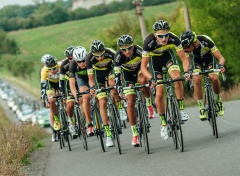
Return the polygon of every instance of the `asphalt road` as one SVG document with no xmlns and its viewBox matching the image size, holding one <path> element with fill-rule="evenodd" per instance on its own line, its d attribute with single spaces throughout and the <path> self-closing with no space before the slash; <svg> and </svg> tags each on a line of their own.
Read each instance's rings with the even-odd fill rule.
<svg viewBox="0 0 240 176">
<path fill-rule="evenodd" d="M 173 142 L 171 138 L 165 141 L 160 136 L 160 121 L 158 117 L 150 120 L 151 126 L 149 135 L 150 149 L 150 154 L 147 154 L 142 147 L 135 148 L 131 146 L 131 130 L 129 126 L 123 130 L 123 134 L 119 137 L 121 138 L 122 154 L 119 155 L 117 147 L 107 148 L 105 153 L 100 149 L 100 143 L 95 136 L 88 138 L 88 152 L 83 149 L 81 141 L 76 139 L 71 141 L 72 151 L 69 151 L 67 147 L 60 149 L 58 142 L 55 142 L 50 149 L 46 168 L 43 176 L 80 176 L 78 175 L 99 176 L 140 176 L 144 175 L 153 176 L 159 175 L 178 176 L 240 176 L 240 113 L 239 115 L 240 100 L 238 100 L 224 103 L 226 109 L 224 117 L 218 117 L 217 121 L 218 125 L 219 137 L 217 140 L 211 133 L 211 127 L 206 120 L 203 122 L 198 119 L 198 108 L 186 108 L 190 118 L 182 127 L 183 129 L 184 145 L 185 149 L 182 153 L 178 150 L 174 149 Z"/>
</svg>

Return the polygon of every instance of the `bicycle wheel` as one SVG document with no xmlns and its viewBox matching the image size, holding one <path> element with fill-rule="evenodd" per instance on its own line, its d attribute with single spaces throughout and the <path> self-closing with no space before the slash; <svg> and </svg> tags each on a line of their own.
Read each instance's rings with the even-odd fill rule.
<svg viewBox="0 0 240 176">
<path fill-rule="evenodd" d="M 57 134 L 60 146 L 60 148 L 61 150 L 64 146 L 64 142 L 63 138 L 61 134 L 61 131 L 59 130 L 58 129 Z"/>
<path fill-rule="evenodd" d="M 140 111 L 140 119 L 141 123 L 139 124 L 141 124 L 140 128 L 142 129 L 142 135 L 145 148 L 145 152 L 146 150 L 149 155 L 150 151 L 149 147 L 148 134 L 148 127 L 147 118 L 148 118 L 146 106 L 144 103 L 140 103 L 139 105 Z"/>
<path fill-rule="evenodd" d="M 77 106 L 74 110 L 74 114 L 75 122 L 76 131 L 80 140 L 81 140 L 81 127 L 80 114 L 80 110 Z"/>
<path fill-rule="evenodd" d="M 108 106 L 109 115 L 109 119 L 111 123 L 112 133 L 114 141 L 114 145 L 115 143 L 115 138 L 117 141 L 119 153 L 120 155 L 121 153 L 121 147 L 119 135 L 119 129 L 117 121 L 118 119 L 117 120 L 118 116 L 116 111 L 116 107 L 115 109 L 114 105 L 110 104 Z"/>
<path fill-rule="evenodd" d="M 173 117 L 172 113 L 173 115 L 171 108 L 172 110 L 171 106 L 172 108 L 172 104 L 170 104 L 168 97 L 166 102 L 169 102 L 167 103 L 166 104 L 166 114 L 165 112 L 166 116 L 165 119 L 167 123 L 168 136 L 171 137 L 172 137 L 173 141 L 174 147 L 176 147 L 176 142 L 175 135 L 173 133 L 173 120 L 172 115 Z"/>
<path fill-rule="evenodd" d="M 81 113 L 81 126 L 80 130 L 81 128 L 82 140 L 83 146 L 85 150 L 88 150 L 87 139 L 86 125 L 85 127 L 86 122 L 84 117 Z"/>
<path fill-rule="evenodd" d="M 68 145 L 69 151 L 71 151 L 71 147 L 69 138 L 69 134 L 71 136 L 69 132 L 68 125 L 67 116 L 65 111 L 63 109 L 61 112 L 60 110 L 59 116 L 60 120 L 62 123 L 62 124 L 61 128 L 63 137 L 67 143 Z"/>
<path fill-rule="evenodd" d="M 98 111 L 96 110 L 98 109 L 94 109 L 94 115 L 95 125 L 97 138 L 99 135 L 102 150 L 103 150 L 104 153 L 105 151 L 105 149 L 103 139 L 103 132 L 102 127 L 100 123 L 100 116 Z"/>
<path fill-rule="evenodd" d="M 135 107 L 135 111 L 137 112 L 137 118 L 136 116 L 138 124 L 136 126 L 138 132 L 139 140 L 139 144 L 141 148 L 142 146 L 143 135 L 142 128 L 142 123 L 140 119 L 142 119 L 140 117 L 141 115 L 140 106 L 138 102 L 137 103 Z"/>
<path fill-rule="evenodd" d="M 181 153 L 182 152 L 184 151 L 184 147 L 182 131 L 181 125 L 182 121 L 181 123 L 181 117 L 178 104 L 176 98 L 173 98 L 173 106 L 172 106 L 174 114 L 173 119 L 173 136 L 175 136 L 175 145 L 176 149 L 180 149 Z"/>
<path fill-rule="evenodd" d="M 213 131 L 213 135 L 217 136 L 215 137 L 218 138 L 218 132 L 216 119 L 217 115 L 216 105 L 215 103 L 213 91 L 212 89 L 208 88 L 207 90 L 208 102 L 209 102 L 208 106 L 209 104 L 208 109 L 209 115 L 211 118 L 210 117 L 212 129 Z"/>
</svg>

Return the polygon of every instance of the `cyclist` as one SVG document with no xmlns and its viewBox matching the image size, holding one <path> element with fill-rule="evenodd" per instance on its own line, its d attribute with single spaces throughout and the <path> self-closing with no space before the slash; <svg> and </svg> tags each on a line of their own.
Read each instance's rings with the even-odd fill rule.
<svg viewBox="0 0 240 176">
<path fill-rule="evenodd" d="M 55 131 L 60 129 L 60 123 L 59 119 L 57 115 L 57 107 L 55 103 L 55 99 L 50 97 L 53 97 L 55 94 L 55 92 L 59 91 L 59 81 L 60 69 L 61 63 L 58 63 L 56 57 L 51 55 L 51 56 L 47 58 L 45 62 L 46 66 L 43 67 L 41 71 L 41 96 L 43 104 L 45 108 L 50 108 L 50 117 L 51 125 Z"/>
<path fill-rule="evenodd" d="M 71 63 L 69 67 L 69 78 L 70 88 L 72 93 L 75 98 L 76 101 L 77 99 L 77 95 L 76 95 L 79 89 L 79 92 L 83 92 L 87 90 L 89 88 L 88 79 L 87 69 L 85 59 L 87 55 L 87 51 L 84 47 L 80 46 L 79 46 L 75 48 L 73 52 L 73 56 L 74 60 Z M 88 136 L 92 136 L 94 135 L 93 131 L 93 127 L 91 117 L 91 111 L 90 98 L 90 94 L 83 94 L 81 102 L 81 108 L 84 115 L 86 119 L 87 133 Z"/>
<path fill-rule="evenodd" d="M 74 97 L 71 92 L 70 90 L 69 81 L 69 66 L 72 61 L 73 61 L 73 57 L 72 54 L 75 47 L 73 46 L 68 46 L 65 51 L 65 53 L 66 59 L 62 61 L 60 70 L 59 85 L 61 94 L 65 97 L 66 97 L 66 112 L 68 117 L 69 125 L 69 131 L 73 137 L 73 139 L 76 139 L 78 136 L 75 129 L 74 120 L 73 115 L 74 117 Z"/>
<path fill-rule="evenodd" d="M 213 41 L 209 36 L 205 35 L 196 35 L 195 31 L 190 30 L 188 30 L 181 34 L 180 39 L 185 53 L 187 57 L 191 56 L 192 65 L 193 72 L 201 72 L 204 67 L 208 69 L 215 69 L 220 67 L 221 68 L 221 72 L 225 72 L 224 63 L 225 65 L 225 60 Z M 194 93 L 198 103 L 200 109 L 200 113 L 199 118 L 202 120 L 206 120 L 206 114 L 203 102 L 203 90 L 201 84 L 202 86 L 202 77 L 200 74 L 199 76 L 195 76 L 193 77 L 194 83 Z M 218 115 L 223 116 L 224 114 L 224 108 L 220 95 L 220 81 L 218 77 L 218 73 L 212 73 L 208 76 L 210 76 L 213 87 L 213 89 L 216 95 L 216 99 L 218 111 Z"/>
<path fill-rule="evenodd" d="M 172 79 L 180 78 L 180 68 L 176 59 L 173 52 L 172 48 L 175 48 L 178 55 L 183 63 L 184 72 L 188 73 L 187 72 L 189 69 L 189 59 L 185 56 L 182 48 L 181 43 L 178 37 L 170 31 L 170 27 L 167 21 L 159 20 L 153 24 L 153 28 L 154 32 L 148 35 L 144 40 L 142 56 L 141 70 L 144 75 L 149 81 L 151 87 L 156 86 L 156 106 L 161 120 L 161 137 L 166 140 L 168 137 L 167 128 L 165 118 L 165 112 L 164 91 L 164 87 L 161 85 L 157 86 L 157 82 L 160 82 L 163 78 L 163 72 L 162 67 L 164 66 L 168 71 Z M 182 120 L 185 121 L 189 119 L 188 115 L 184 109 L 183 101 L 184 97 L 184 93 L 183 86 L 182 82 L 179 81 L 174 83 L 175 85 L 175 91 L 178 102 Z M 148 71 L 147 66 L 149 62 L 149 66 L 150 72 Z"/>
<path fill-rule="evenodd" d="M 87 55 L 86 59 L 88 76 L 89 78 L 89 85 L 91 89 L 91 94 L 95 94 L 94 90 L 95 88 L 99 89 L 100 88 L 105 87 L 105 79 L 107 76 L 109 86 L 115 86 L 113 70 L 114 71 L 113 67 L 113 63 L 115 52 L 114 50 L 109 48 L 105 48 L 105 44 L 101 41 L 99 40 L 95 40 L 91 43 L 90 47 L 90 51 L 92 51 Z M 107 136 L 106 141 L 106 146 L 109 147 L 113 146 L 112 135 L 112 134 L 109 128 L 108 122 L 107 107 L 107 103 L 106 92 L 101 92 L 97 94 L 97 97 L 99 101 L 100 111 L 100 115 L 101 115 L 104 127 Z M 113 89 L 111 92 L 114 100 L 117 100 L 118 104 L 122 103 L 120 98 L 116 89 Z M 125 110 L 119 108 L 119 111 L 123 111 L 119 115 L 124 114 Z"/>
<path fill-rule="evenodd" d="M 120 78 L 121 75 L 122 77 L 124 87 L 126 87 L 134 85 L 138 82 L 141 84 L 147 84 L 147 80 L 146 79 L 140 71 L 141 62 L 142 56 L 142 49 L 139 45 L 134 45 L 133 40 L 133 38 L 129 35 L 123 35 L 118 39 L 117 44 L 120 48 L 120 50 L 116 52 L 114 61 L 115 81 L 118 90 L 120 93 L 121 89 L 120 91 L 122 84 Z M 134 89 L 130 89 L 132 90 L 128 90 L 124 91 L 125 96 L 127 101 L 127 111 L 129 120 L 133 135 L 132 141 L 132 145 L 136 147 L 139 146 L 137 129 L 136 128 L 136 115 L 134 110 L 135 102 L 135 94 Z M 150 89 L 148 88 L 143 88 L 143 92 L 145 96 L 147 105 L 147 108 L 149 112 L 150 118 L 153 118 L 154 114 L 154 110 L 151 103 L 150 94 Z"/>
<path fill-rule="evenodd" d="M 41 79 L 41 71 L 42 69 L 45 65 L 46 59 L 52 55 L 48 54 L 44 54 L 41 58 L 41 64 L 42 66 L 40 70 L 39 71 L 39 76 Z"/>
</svg>

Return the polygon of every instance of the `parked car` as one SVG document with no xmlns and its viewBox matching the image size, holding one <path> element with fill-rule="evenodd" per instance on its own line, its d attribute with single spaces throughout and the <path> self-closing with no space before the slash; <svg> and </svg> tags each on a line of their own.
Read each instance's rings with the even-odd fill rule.
<svg viewBox="0 0 240 176">
<path fill-rule="evenodd" d="M 22 111 L 18 118 L 20 122 L 21 121 L 24 122 L 28 122 L 32 123 L 33 110 L 31 109 L 27 109 L 23 111 Z"/>
<path fill-rule="evenodd" d="M 50 109 L 44 109 L 46 108 L 39 110 L 34 112 L 34 114 L 32 118 L 32 123 L 38 125 L 42 127 L 49 127 L 50 125 Z"/>
</svg>

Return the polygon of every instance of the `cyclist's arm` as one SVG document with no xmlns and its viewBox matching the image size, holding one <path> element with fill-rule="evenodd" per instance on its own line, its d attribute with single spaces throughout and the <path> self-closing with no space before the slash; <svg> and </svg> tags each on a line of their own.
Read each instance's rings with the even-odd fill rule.
<svg viewBox="0 0 240 176">
<path fill-rule="evenodd" d="M 40 80 L 41 86 L 41 97 L 44 102 L 46 95 L 46 93 L 47 83 L 48 71 L 46 67 L 43 67 L 41 71 L 41 82 Z"/>
<path fill-rule="evenodd" d="M 218 50 L 217 50 L 213 52 L 213 54 L 218 60 L 219 64 L 224 65 L 225 64 L 225 60 L 220 51 Z"/>
<path fill-rule="evenodd" d="M 142 58 L 141 67 L 141 71 L 143 75 L 148 79 L 146 80 L 150 80 L 152 77 L 152 76 L 148 70 L 147 68 L 148 62 L 149 64 L 150 57 L 148 53 L 144 54 L 146 53 L 143 51 Z"/>
<path fill-rule="evenodd" d="M 74 99 L 78 98 L 76 96 L 77 92 L 76 85 L 76 78 L 74 77 L 70 77 L 69 80 L 69 84 L 72 95 L 76 98 Z"/>
<path fill-rule="evenodd" d="M 65 74 L 60 74 L 59 81 L 59 85 L 60 91 L 62 95 L 66 95 L 65 88 L 65 83 L 66 79 L 65 78 Z"/>
<path fill-rule="evenodd" d="M 182 60 L 182 64 L 183 66 L 184 72 L 188 72 L 190 67 L 190 57 L 187 57 L 184 52 L 183 49 L 179 49 L 181 50 L 177 50 L 177 53 L 181 60 Z"/>
<path fill-rule="evenodd" d="M 89 84 L 90 88 L 94 86 L 95 86 L 95 82 L 94 77 L 93 69 L 88 69 L 87 72 L 88 72 Z"/>
</svg>

